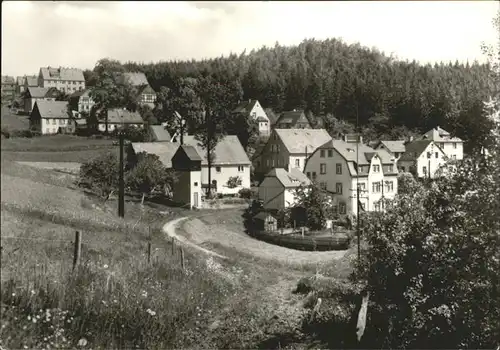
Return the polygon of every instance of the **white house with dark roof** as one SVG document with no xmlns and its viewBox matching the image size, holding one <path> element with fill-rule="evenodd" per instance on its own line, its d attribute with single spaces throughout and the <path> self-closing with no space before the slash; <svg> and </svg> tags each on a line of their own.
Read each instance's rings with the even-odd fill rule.
<svg viewBox="0 0 500 350">
<path fill-rule="evenodd" d="M 293 168 L 289 171 L 282 168 L 275 168 L 265 175 L 263 181 L 259 184 L 258 195 L 263 204 L 263 207 L 268 210 L 278 210 L 293 207 L 297 201 L 295 194 L 296 189 L 301 186 L 307 186 L 311 184 L 311 182 L 298 168 Z"/>
<path fill-rule="evenodd" d="M 40 131 L 42 135 L 61 133 L 73 133 L 75 130 L 75 124 L 73 118 L 70 117 L 68 107 L 68 102 L 64 101 L 52 101 L 38 100 L 35 104 L 30 116 L 30 129 Z"/>
<path fill-rule="evenodd" d="M 64 92 L 68 94 L 72 94 L 73 92 L 80 91 L 85 89 L 85 81 L 82 69 L 72 68 L 65 68 L 61 67 L 57 68 L 49 67 L 41 67 L 38 78 L 38 86 L 47 88 L 54 87 L 60 91 Z"/>
<path fill-rule="evenodd" d="M 460 138 L 456 137 L 452 137 L 450 133 L 438 126 L 433 129 L 425 133 L 422 137 L 422 139 L 427 140 L 431 140 L 435 142 L 437 146 L 439 146 L 447 156 L 450 160 L 459 160 L 463 159 L 463 142 Z"/>
<path fill-rule="evenodd" d="M 90 112 L 95 103 L 90 95 L 90 89 L 86 89 L 84 90 L 75 92 L 70 96 L 69 100 L 71 109 L 80 113 L 84 112 L 90 114 Z"/>
<path fill-rule="evenodd" d="M 237 194 L 241 188 L 250 188 L 250 169 L 251 163 L 237 136 L 233 135 L 228 135 L 219 141 L 214 151 L 215 157 L 212 162 L 211 175 L 212 186 L 217 193 L 228 194 Z M 150 142 L 146 143 L 131 143 L 132 151 L 136 154 L 143 151 L 150 153 L 157 154 L 164 165 L 168 168 L 172 167 L 171 160 L 180 143 L 176 142 Z M 208 189 L 208 164 L 206 156 L 206 151 L 200 146 L 198 141 L 191 135 L 187 135 L 183 137 L 183 143 L 194 147 L 198 153 L 202 158 L 201 168 L 202 188 Z M 229 179 L 233 177 L 237 177 L 241 180 L 241 184 L 231 188 L 228 184 Z"/>
<path fill-rule="evenodd" d="M 406 144 L 406 151 L 400 158 L 398 162 L 398 168 L 404 172 L 411 172 L 420 178 L 434 178 L 442 175 L 441 169 L 449 159 L 442 149 L 433 141 L 428 139 L 426 140 L 415 140 Z"/>
<path fill-rule="evenodd" d="M 246 117 L 256 121 L 258 125 L 259 135 L 264 136 L 269 136 L 271 128 L 271 123 L 266 113 L 260 104 L 258 100 L 248 99 L 250 100 L 242 102 L 233 110 L 233 114 L 242 114 Z"/>
<path fill-rule="evenodd" d="M 128 110 L 124 108 L 116 108 L 107 110 L 107 120 L 99 120 L 98 127 L 99 132 L 106 132 L 106 123 L 108 128 L 108 133 L 116 129 L 123 127 L 129 127 L 144 128 L 144 122 L 142 118 L 138 112 L 133 112 Z"/>
<path fill-rule="evenodd" d="M 306 129 L 304 128 L 310 129 L 312 128 L 309 121 L 306 116 L 303 110 L 299 110 L 293 109 L 295 110 L 283 112 L 275 123 L 274 127 L 277 129 Z"/>
<path fill-rule="evenodd" d="M 318 183 L 320 187 L 332 194 L 339 214 L 352 214 L 357 215 L 357 195 L 356 188 L 360 188 L 360 205 L 366 211 L 375 211 L 384 210 L 380 201 L 382 198 L 391 199 L 397 194 L 397 178 L 398 172 L 394 157 L 384 150 L 376 150 L 362 143 L 348 142 L 347 138 L 343 140 L 330 140 L 320 146 L 311 154 L 306 163 L 305 170 L 307 177 Z"/>
<path fill-rule="evenodd" d="M 156 92 L 152 88 L 149 83 L 145 74 L 141 72 L 125 72 L 123 73 L 115 73 L 114 78 L 117 84 L 128 84 L 132 86 L 137 88 L 137 95 L 138 103 L 142 105 L 146 105 L 150 107 L 150 108 L 154 108 L 154 106 L 157 96 Z"/>
<path fill-rule="evenodd" d="M 25 85 L 24 91 L 25 91 L 30 87 L 38 87 L 38 76 L 34 75 L 32 76 L 26 76 L 24 80 L 24 87 Z"/>
<path fill-rule="evenodd" d="M 306 158 L 318 148 L 332 138 L 325 129 L 274 129 L 269 139 L 263 148 L 253 157 L 253 162 L 256 174 L 265 174 L 275 168 L 283 168 L 288 171 L 293 168 L 297 168 L 303 172 Z"/>
<path fill-rule="evenodd" d="M 389 154 L 391 154 L 397 161 L 405 151 L 405 142 L 407 142 L 403 140 L 399 140 L 393 141 L 388 140 L 386 141 L 378 141 L 373 148 L 377 150 L 382 149 L 386 150 Z"/>
</svg>

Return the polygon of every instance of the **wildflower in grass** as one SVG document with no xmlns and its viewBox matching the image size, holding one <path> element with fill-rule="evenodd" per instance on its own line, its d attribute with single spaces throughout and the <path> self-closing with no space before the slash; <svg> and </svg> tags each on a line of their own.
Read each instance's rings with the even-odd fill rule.
<svg viewBox="0 0 500 350">
<path fill-rule="evenodd" d="M 36 294 L 34 290 L 31 290 L 31 295 L 35 295 Z"/>
<path fill-rule="evenodd" d="M 146 311 L 146 312 L 152 316 L 155 316 L 156 314 L 156 312 L 148 308 Z"/>
<path fill-rule="evenodd" d="M 107 263 L 106 265 L 105 263 L 103 266 L 104 269 L 107 269 L 108 267 Z"/>
<path fill-rule="evenodd" d="M 78 346 L 83 347 L 85 347 L 88 343 L 88 342 L 85 338 L 81 338 L 78 342 Z"/>
<path fill-rule="evenodd" d="M 141 294 L 142 297 L 146 298 L 148 294 L 147 292 L 143 290 Z"/>
</svg>

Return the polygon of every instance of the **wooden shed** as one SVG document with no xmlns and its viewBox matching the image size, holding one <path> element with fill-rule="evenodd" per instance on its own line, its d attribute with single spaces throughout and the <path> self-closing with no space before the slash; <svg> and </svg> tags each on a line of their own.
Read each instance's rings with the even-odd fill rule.
<svg viewBox="0 0 500 350">
<path fill-rule="evenodd" d="M 267 212 L 263 211 L 254 216 L 253 220 L 254 218 L 255 229 L 258 230 L 270 232 L 274 232 L 277 231 L 277 220 L 274 216 Z"/>
</svg>

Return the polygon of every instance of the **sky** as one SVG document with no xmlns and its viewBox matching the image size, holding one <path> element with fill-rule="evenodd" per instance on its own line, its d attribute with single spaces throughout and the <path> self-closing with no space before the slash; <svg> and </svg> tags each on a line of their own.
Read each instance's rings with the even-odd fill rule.
<svg viewBox="0 0 500 350">
<path fill-rule="evenodd" d="M 48 1 L 2 1 L 1 66 L 3 75 L 38 74 L 40 66 L 92 68 L 99 59 L 107 57 L 122 61 L 153 62 L 181 59 L 196 59 L 216 57 L 272 45 L 278 42 L 282 45 L 296 45 L 306 38 L 324 39 L 329 38 L 340 38 L 348 44 L 359 42 L 362 46 L 373 47 L 402 59 L 415 60 L 423 63 L 445 61 L 485 61 L 480 42 L 495 43 L 499 34 L 494 31 L 492 20 L 500 5 L 497 1 L 386 1 L 316 2 L 312 1 L 210 2 L 192 1 L 180 2 Z"/>
</svg>

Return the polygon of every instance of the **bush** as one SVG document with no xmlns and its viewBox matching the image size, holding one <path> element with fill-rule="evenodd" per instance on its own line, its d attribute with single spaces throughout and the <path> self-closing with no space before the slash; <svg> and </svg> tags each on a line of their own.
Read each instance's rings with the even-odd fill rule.
<svg viewBox="0 0 500 350">
<path fill-rule="evenodd" d="M 240 198 L 248 199 L 252 198 L 253 193 L 254 193 L 251 189 L 247 188 L 243 188 L 241 189 L 240 189 L 238 193 L 239 193 Z"/>
<path fill-rule="evenodd" d="M 5 137 L 6 138 L 10 138 L 10 133 L 8 129 L 4 127 L 2 127 L 1 130 L 1 135 Z"/>
</svg>

